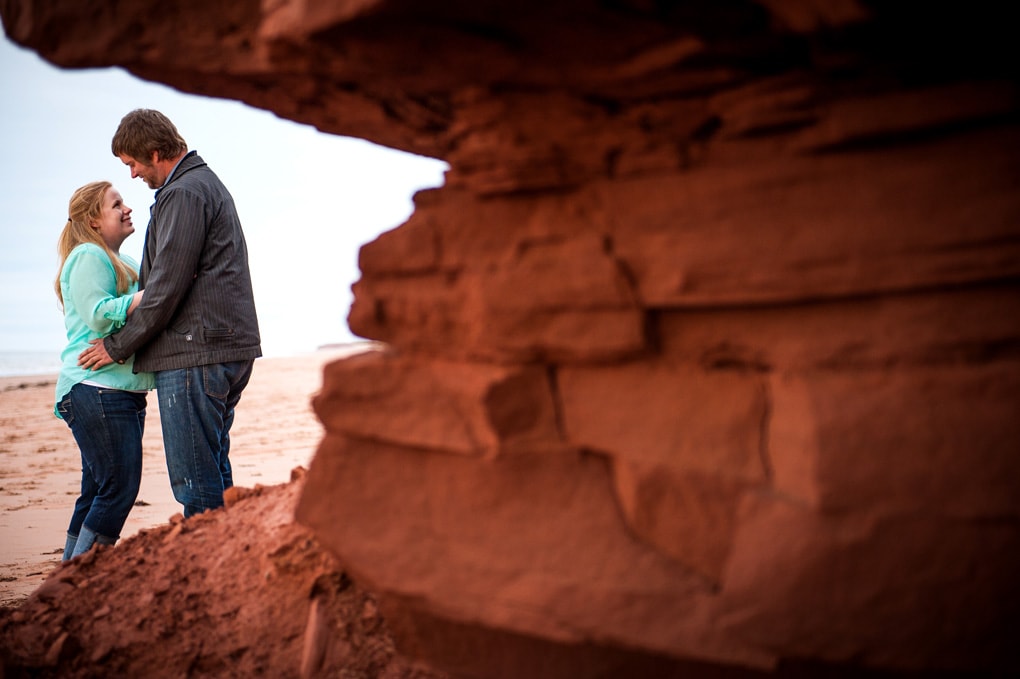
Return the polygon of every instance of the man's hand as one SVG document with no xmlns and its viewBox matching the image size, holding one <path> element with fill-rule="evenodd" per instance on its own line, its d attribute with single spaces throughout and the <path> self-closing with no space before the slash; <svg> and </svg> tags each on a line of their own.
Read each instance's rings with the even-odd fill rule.
<svg viewBox="0 0 1020 679">
<path fill-rule="evenodd" d="M 95 370 L 110 364 L 114 362 L 107 352 L 102 338 L 90 341 L 90 347 L 82 352 L 78 358 L 78 366 L 88 370 Z"/>
</svg>

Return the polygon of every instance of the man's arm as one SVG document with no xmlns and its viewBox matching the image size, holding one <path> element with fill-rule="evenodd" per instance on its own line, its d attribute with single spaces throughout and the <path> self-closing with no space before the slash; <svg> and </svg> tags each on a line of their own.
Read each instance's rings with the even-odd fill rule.
<svg viewBox="0 0 1020 679">
<path fill-rule="evenodd" d="M 180 304 L 192 287 L 199 264 L 205 239 L 205 218 L 203 201 L 186 190 L 174 189 L 160 199 L 157 213 L 153 217 L 150 236 L 155 238 L 155 248 L 145 282 L 145 295 L 122 330 L 104 339 L 104 353 L 112 360 L 123 361 L 165 329 L 174 317 Z M 86 353 L 93 350 L 89 349 L 80 356 L 88 360 Z"/>
<path fill-rule="evenodd" d="M 80 354 L 78 363 L 80 367 L 93 370 L 97 369 L 114 362 L 106 350 L 105 345 L 100 339 L 90 341 L 91 346 Z M 130 317 L 141 301 L 145 291 L 138 291 L 132 295 L 131 302 L 126 311 L 127 316 Z"/>
</svg>

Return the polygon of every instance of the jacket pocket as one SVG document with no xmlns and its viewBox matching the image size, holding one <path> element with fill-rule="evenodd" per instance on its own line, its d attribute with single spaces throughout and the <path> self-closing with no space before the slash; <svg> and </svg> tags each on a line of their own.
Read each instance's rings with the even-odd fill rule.
<svg viewBox="0 0 1020 679">
<path fill-rule="evenodd" d="M 208 342 L 215 342 L 233 339 L 235 335 L 235 332 L 233 328 L 204 328 L 204 339 Z"/>
</svg>

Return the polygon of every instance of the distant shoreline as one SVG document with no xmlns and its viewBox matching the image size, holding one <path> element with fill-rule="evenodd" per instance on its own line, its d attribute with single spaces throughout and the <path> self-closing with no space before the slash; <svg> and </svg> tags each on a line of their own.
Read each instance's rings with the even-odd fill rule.
<svg viewBox="0 0 1020 679">
<path fill-rule="evenodd" d="M 0 351 L 0 378 L 13 377 L 33 377 L 39 375 L 55 375 L 59 373 L 60 367 L 60 352 L 22 351 Z"/>
<path fill-rule="evenodd" d="M 0 351 L 0 389 L 10 389 L 9 380 L 32 380 L 36 378 L 55 381 L 60 369 L 60 351 L 41 352 L 37 351 Z M 341 342 L 324 344 L 310 350 L 298 350 L 278 354 L 272 353 L 262 357 L 266 359 L 283 358 L 292 358 L 330 352 L 350 351 L 351 354 L 381 346 L 380 343 L 370 340 L 357 340 L 350 342 Z"/>
</svg>

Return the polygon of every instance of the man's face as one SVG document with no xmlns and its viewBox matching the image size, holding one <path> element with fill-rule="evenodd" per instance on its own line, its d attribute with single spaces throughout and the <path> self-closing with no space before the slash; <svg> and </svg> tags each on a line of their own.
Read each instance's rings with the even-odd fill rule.
<svg viewBox="0 0 1020 679">
<path fill-rule="evenodd" d="M 158 152 L 154 152 L 148 162 L 125 154 L 118 154 L 118 158 L 126 165 L 128 166 L 131 172 L 131 178 L 140 178 L 152 189 L 158 189 L 165 183 L 167 175 L 157 163 L 158 157 Z"/>
</svg>

